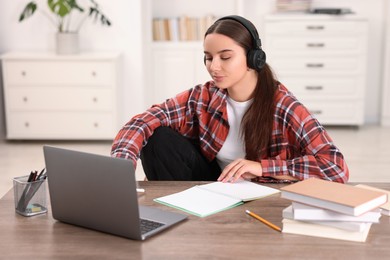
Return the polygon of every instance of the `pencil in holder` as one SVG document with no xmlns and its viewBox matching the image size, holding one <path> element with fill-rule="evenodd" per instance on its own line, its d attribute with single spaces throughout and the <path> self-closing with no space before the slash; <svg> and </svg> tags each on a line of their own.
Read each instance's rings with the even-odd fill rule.
<svg viewBox="0 0 390 260">
<path fill-rule="evenodd" d="M 29 176 L 25 176 L 17 177 L 13 179 L 14 196 L 15 208 L 16 212 L 24 216 L 33 216 L 47 212 L 47 207 L 46 178 L 41 179 L 33 181 L 28 182 Z"/>
</svg>

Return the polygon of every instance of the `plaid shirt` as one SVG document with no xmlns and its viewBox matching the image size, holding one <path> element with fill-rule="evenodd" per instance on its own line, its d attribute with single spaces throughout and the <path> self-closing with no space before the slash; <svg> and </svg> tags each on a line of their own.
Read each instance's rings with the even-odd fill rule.
<svg viewBox="0 0 390 260">
<path fill-rule="evenodd" d="M 276 107 L 271 141 L 268 148 L 268 155 L 258 159 L 262 166 L 263 176 L 256 180 L 262 182 L 268 182 L 274 176 L 292 176 L 301 180 L 313 177 L 344 183 L 348 180 L 348 168 L 341 153 L 323 127 L 308 111 L 283 85 L 279 84 L 276 95 Z M 229 129 L 226 104 L 227 91 L 217 88 L 211 80 L 204 85 L 200 85 L 181 93 L 161 104 L 153 106 L 145 112 L 134 117 L 120 130 L 113 143 L 112 150 L 112 156 L 133 160 L 134 166 L 140 154 L 141 148 L 146 145 L 148 139 L 156 128 L 163 126 L 169 126 L 187 138 L 199 143 L 203 155 L 210 161 L 214 159 L 221 148 L 227 136 Z"/>
</svg>

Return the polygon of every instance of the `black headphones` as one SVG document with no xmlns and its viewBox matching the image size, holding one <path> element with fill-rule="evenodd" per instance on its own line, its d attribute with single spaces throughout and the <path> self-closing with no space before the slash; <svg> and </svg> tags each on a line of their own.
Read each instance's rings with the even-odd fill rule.
<svg viewBox="0 0 390 260">
<path fill-rule="evenodd" d="M 256 29 L 251 22 L 250 22 L 246 19 L 240 16 L 236 15 L 229 15 L 231 16 L 226 16 L 219 19 L 216 22 L 223 20 L 229 20 L 227 19 L 233 20 L 238 22 L 242 25 L 248 30 L 252 37 L 253 41 L 253 45 L 252 49 L 249 50 L 247 54 L 247 66 L 257 71 L 260 71 L 264 66 L 266 62 L 266 55 L 264 51 L 262 50 L 261 45 L 261 40 Z"/>
</svg>

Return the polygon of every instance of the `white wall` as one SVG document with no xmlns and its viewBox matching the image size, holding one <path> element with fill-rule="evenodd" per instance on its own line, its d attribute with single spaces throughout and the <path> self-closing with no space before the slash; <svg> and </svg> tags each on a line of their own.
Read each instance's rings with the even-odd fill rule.
<svg viewBox="0 0 390 260">
<path fill-rule="evenodd" d="M 98 0 L 102 10 L 111 20 L 113 24 L 111 27 L 103 27 L 99 24 L 95 25 L 88 20 L 80 32 L 80 42 L 82 50 L 110 50 L 121 51 L 123 55 L 122 94 L 123 112 L 122 116 L 123 123 L 133 115 L 140 112 L 150 105 L 144 103 L 145 97 L 143 73 L 144 72 L 143 49 L 142 21 L 143 15 L 142 10 L 143 0 Z M 313 6 L 319 7 L 324 6 L 349 7 L 360 15 L 365 16 L 369 19 L 370 39 L 369 43 L 368 78 L 366 97 L 365 122 L 369 124 L 374 123 L 379 123 L 381 111 L 382 85 L 383 73 L 382 68 L 383 60 L 386 0 L 313 0 Z M 0 0 L 0 54 L 9 51 L 54 51 L 54 37 L 56 30 L 47 22 L 45 17 L 38 13 L 22 24 L 17 21 L 20 13 L 24 6 L 29 0 L 10 1 Z M 264 9 L 258 11 L 262 14 L 274 11 L 274 0 L 264 0 Z M 0 139 L 4 138 L 3 101 L 0 94 L 1 101 L 0 110 Z M 46 7 L 47 0 L 37 0 L 41 8 Z M 84 6 L 90 0 L 79 0 L 80 5 Z"/>
<path fill-rule="evenodd" d="M 386 12 L 386 18 L 387 23 L 385 41 L 385 48 L 384 55 L 385 59 L 383 65 L 384 63 L 384 69 L 382 70 L 386 73 L 384 73 L 383 83 L 382 114 L 382 118 L 381 123 L 386 126 L 390 126 L 390 16 L 390 3 L 388 2 L 387 1 Z"/>
</svg>

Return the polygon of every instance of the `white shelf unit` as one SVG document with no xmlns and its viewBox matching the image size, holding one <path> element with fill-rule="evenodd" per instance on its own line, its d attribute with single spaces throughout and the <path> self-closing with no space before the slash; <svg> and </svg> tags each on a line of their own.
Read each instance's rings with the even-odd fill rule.
<svg viewBox="0 0 390 260">
<path fill-rule="evenodd" d="M 244 16 L 253 22 L 257 28 L 270 64 L 279 78 L 318 118 L 322 123 L 330 125 L 362 125 L 364 121 L 364 94 L 367 83 L 366 75 L 367 57 L 367 20 L 351 15 L 340 16 L 296 14 L 278 14 L 270 15 L 275 9 L 275 2 L 271 1 L 245 0 L 217 0 L 213 1 L 201 0 L 148 0 L 143 2 L 145 40 L 145 76 L 147 100 L 146 104 L 158 103 L 178 93 L 210 79 L 203 63 L 203 50 L 202 41 L 182 42 L 153 42 L 152 18 L 170 18 L 185 15 L 192 17 L 200 17 L 211 14 L 218 18 L 227 15 L 236 14 Z M 317 31 L 301 29 L 312 24 L 325 26 L 326 29 Z"/>
<path fill-rule="evenodd" d="M 17 53 L 5 53 L 1 58 L 3 71 L 6 126 L 6 139 L 17 139 L 34 140 L 38 139 L 47 140 L 112 140 L 119 128 L 118 123 L 118 69 L 119 53 L 88 53 L 77 55 L 57 55 L 49 53 Z"/>
<path fill-rule="evenodd" d="M 152 54 L 152 60 L 153 80 L 152 84 L 153 88 L 153 103 L 160 102 L 175 95 L 200 83 L 205 82 L 210 78 L 203 63 L 203 48 L 196 43 L 179 44 L 171 43 L 161 43 L 153 45 Z"/>
<path fill-rule="evenodd" d="M 265 46 L 268 62 L 274 70 L 279 80 L 291 90 L 294 94 L 323 124 L 332 125 L 362 125 L 364 121 L 364 95 L 367 82 L 367 56 L 368 26 L 368 20 L 351 15 L 345 16 L 317 15 L 293 15 L 270 15 L 265 18 Z"/>
<path fill-rule="evenodd" d="M 263 15 L 262 10 L 269 10 L 273 8 L 274 3 L 271 1 L 264 2 L 256 0 L 189 0 L 185 1 L 179 0 L 147 0 L 143 2 L 144 19 L 143 21 L 145 34 L 144 39 L 145 44 L 144 55 L 146 61 L 145 68 L 146 95 L 147 97 L 146 104 L 159 103 L 169 98 L 198 84 L 203 83 L 211 79 L 203 63 L 203 41 L 159 41 L 153 42 L 153 26 L 152 22 L 154 18 L 168 18 L 179 17 L 185 15 L 189 17 L 202 17 L 208 15 L 212 15 L 218 18 L 223 16 L 235 14 L 242 15 L 254 22 L 256 26 L 261 25 Z M 264 8 L 264 5 L 273 5 L 270 7 Z"/>
</svg>

